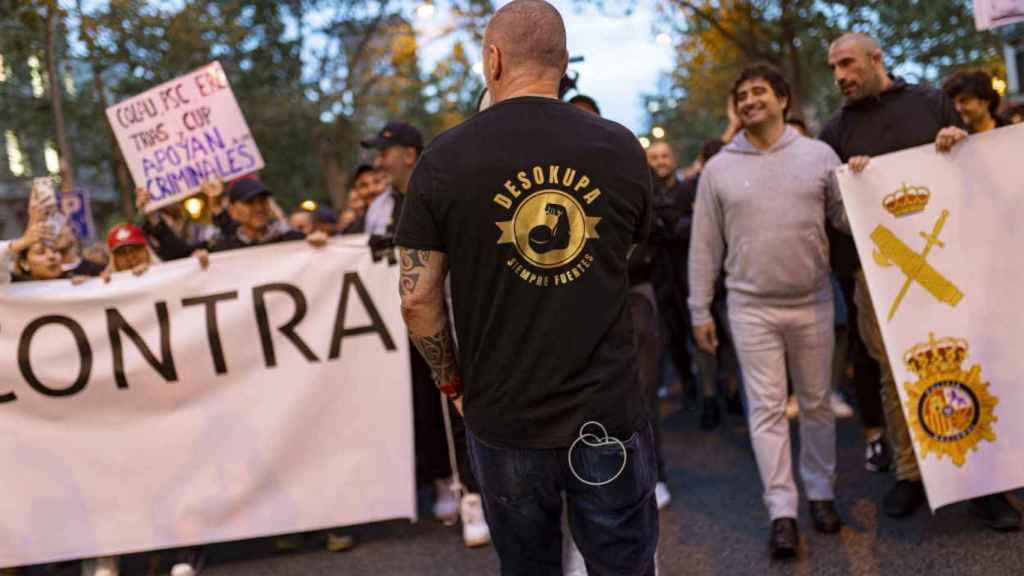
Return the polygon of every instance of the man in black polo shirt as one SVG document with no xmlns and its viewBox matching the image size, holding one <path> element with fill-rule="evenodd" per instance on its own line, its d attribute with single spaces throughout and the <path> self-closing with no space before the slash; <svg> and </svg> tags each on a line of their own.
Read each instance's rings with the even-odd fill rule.
<svg viewBox="0 0 1024 576">
<path fill-rule="evenodd" d="M 649 418 L 639 384 L 630 315 L 627 264 L 629 250 L 647 235 L 652 187 L 643 149 L 630 130 L 558 100 L 558 86 L 568 62 L 564 25 L 558 11 L 542 0 L 515 0 L 494 14 L 484 36 L 484 71 L 495 104 L 462 125 L 438 137 L 420 158 L 407 192 L 396 242 L 401 249 L 403 314 L 413 340 L 430 364 L 440 389 L 464 405 L 470 453 L 504 575 L 561 575 L 561 492 L 565 492 L 571 529 L 591 575 L 653 575 L 658 528 L 654 491 L 656 466 Z M 457 355 L 443 300 L 444 278 L 449 271 L 459 344 Z"/>
<path fill-rule="evenodd" d="M 878 43 L 869 36 L 854 33 L 841 36 L 830 46 L 829 61 L 837 85 L 843 93 L 845 104 L 828 123 L 821 134 L 821 139 L 830 145 L 855 173 L 863 171 L 872 157 L 934 142 L 939 152 L 946 152 L 967 136 L 952 104 L 942 91 L 921 85 L 912 85 L 888 75 Z M 855 297 L 861 336 L 869 352 L 880 363 L 882 375 L 882 396 L 888 434 L 894 453 L 897 482 L 884 498 L 883 508 L 888 516 L 897 517 L 909 515 L 926 500 L 915 454 L 862 270 L 858 270 Z M 998 530 L 1014 530 L 1020 527 L 1020 514 L 1001 493 L 972 500 L 972 509 L 991 527 Z"/>
</svg>

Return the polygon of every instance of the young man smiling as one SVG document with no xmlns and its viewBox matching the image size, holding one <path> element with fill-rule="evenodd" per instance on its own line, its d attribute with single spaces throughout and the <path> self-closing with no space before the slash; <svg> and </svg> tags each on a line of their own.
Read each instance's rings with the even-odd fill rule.
<svg viewBox="0 0 1024 576">
<path fill-rule="evenodd" d="M 838 229 L 849 229 L 832 171 L 841 164 L 838 157 L 826 144 L 806 138 L 784 123 L 790 100 L 790 88 L 777 68 L 760 64 L 747 67 L 732 86 L 733 102 L 745 129 L 705 167 L 699 184 L 689 256 L 690 308 L 697 346 L 713 355 L 718 342 L 710 310 L 716 280 L 724 263 L 730 323 L 748 400 L 750 434 L 764 489 L 764 497 L 772 522 L 770 545 L 773 558 L 794 558 L 799 540 L 796 522 L 798 495 L 792 471 L 789 428 L 786 416 L 787 366 L 800 404 L 801 472 L 815 529 L 823 533 L 838 533 L 842 524 L 834 506 L 833 485 L 835 474 L 835 422 L 830 402 L 830 380 L 833 349 L 833 295 L 829 280 L 828 245 L 824 230 L 826 215 Z"/>
</svg>

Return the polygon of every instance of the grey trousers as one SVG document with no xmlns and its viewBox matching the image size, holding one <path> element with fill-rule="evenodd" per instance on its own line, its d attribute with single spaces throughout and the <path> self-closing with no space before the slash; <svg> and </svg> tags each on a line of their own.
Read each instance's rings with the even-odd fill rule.
<svg viewBox="0 0 1024 576">
<path fill-rule="evenodd" d="M 796 517 L 799 499 L 793 475 L 789 424 L 785 414 L 787 398 L 787 365 L 790 370 L 795 392 L 800 406 L 800 471 L 809 500 L 832 500 L 835 475 L 836 449 L 835 419 L 831 406 L 831 365 L 834 347 L 834 303 L 830 301 L 799 307 L 729 306 L 729 319 L 749 407 L 749 425 L 751 440 L 764 488 L 764 499 L 772 520 Z"/>
</svg>

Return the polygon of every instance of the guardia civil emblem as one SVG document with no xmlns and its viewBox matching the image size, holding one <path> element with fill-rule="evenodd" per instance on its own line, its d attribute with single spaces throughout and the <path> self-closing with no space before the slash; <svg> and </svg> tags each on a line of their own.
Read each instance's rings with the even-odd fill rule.
<svg viewBox="0 0 1024 576">
<path fill-rule="evenodd" d="M 922 251 L 918 253 L 912 249 L 892 231 L 884 225 L 878 225 L 870 236 L 876 247 L 873 253 L 874 260 L 880 267 L 889 267 L 895 264 L 906 277 L 904 283 L 890 307 L 886 321 L 891 321 L 908 291 L 914 283 L 919 284 L 936 299 L 955 307 L 963 297 L 963 293 L 949 280 L 927 262 L 927 257 L 933 246 L 945 247 L 945 243 L 939 240 L 939 236 L 949 216 L 949 210 L 943 210 L 931 233 L 921 232 L 921 237 L 927 241 Z M 902 204 L 904 210 L 921 210 L 919 201 L 917 204 Z M 897 209 L 892 208 L 894 215 Z"/>
<path fill-rule="evenodd" d="M 908 424 L 913 433 L 922 460 L 932 452 L 939 460 L 948 455 L 957 467 L 963 466 L 970 451 L 977 451 L 977 446 L 983 439 L 994 443 L 997 438 L 992 426 L 998 419 L 993 413 L 999 399 L 988 392 L 989 384 L 982 381 L 980 365 L 975 364 L 965 371 L 962 365 L 968 354 L 967 340 L 949 337 L 938 339 L 931 333 L 928 342 L 916 345 L 904 354 L 904 364 L 918 376 L 918 382 L 906 382 Z"/>
</svg>

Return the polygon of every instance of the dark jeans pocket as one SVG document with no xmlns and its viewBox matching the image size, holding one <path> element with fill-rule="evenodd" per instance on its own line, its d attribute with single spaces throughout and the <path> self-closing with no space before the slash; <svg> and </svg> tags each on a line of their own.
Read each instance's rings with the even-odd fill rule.
<svg viewBox="0 0 1024 576">
<path fill-rule="evenodd" d="M 580 493 L 588 503 L 585 507 L 606 508 L 616 508 L 633 504 L 646 493 L 653 490 L 656 479 L 656 464 L 653 446 L 653 434 L 649 424 L 623 441 L 610 437 L 603 438 L 597 433 L 593 436 L 586 436 L 575 444 L 569 455 L 571 465 L 567 491 Z"/>
</svg>

